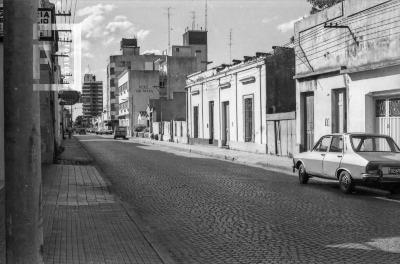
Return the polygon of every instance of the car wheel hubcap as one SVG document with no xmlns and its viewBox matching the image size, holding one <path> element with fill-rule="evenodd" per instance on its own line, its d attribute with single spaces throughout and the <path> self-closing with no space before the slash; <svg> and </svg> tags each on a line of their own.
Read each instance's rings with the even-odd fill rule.
<svg viewBox="0 0 400 264">
<path fill-rule="evenodd" d="M 348 176 L 346 175 L 344 175 L 342 179 L 343 186 L 346 188 L 349 186 L 350 182 L 350 180 Z"/>
</svg>

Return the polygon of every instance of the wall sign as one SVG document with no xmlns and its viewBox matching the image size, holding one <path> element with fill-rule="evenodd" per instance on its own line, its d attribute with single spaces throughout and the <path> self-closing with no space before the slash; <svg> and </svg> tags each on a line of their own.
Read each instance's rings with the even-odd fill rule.
<svg viewBox="0 0 400 264">
<path fill-rule="evenodd" d="M 54 9 L 48 8 L 38 8 L 38 17 L 39 33 L 38 31 L 40 41 L 53 41 L 54 39 L 54 29 L 53 31 L 52 26 L 54 19 Z M 3 41 L 4 33 L 4 8 L 2 2 L 0 5 L 0 41 Z"/>
<path fill-rule="evenodd" d="M 53 9 L 49 8 L 39 8 L 38 11 L 38 15 L 39 35 L 39 40 L 42 41 L 53 41 L 54 39 L 54 30 L 52 30 L 52 23 L 54 19 L 54 16 Z"/>
</svg>

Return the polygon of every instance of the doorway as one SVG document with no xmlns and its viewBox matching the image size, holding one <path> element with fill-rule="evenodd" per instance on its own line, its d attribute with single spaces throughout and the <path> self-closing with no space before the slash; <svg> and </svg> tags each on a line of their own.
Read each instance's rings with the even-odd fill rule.
<svg viewBox="0 0 400 264">
<path fill-rule="evenodd" d="M 229 106 L 229 102 L 223 102 L 222 105 L 223 110 L 222 113 L 222 145 L 225 146 L 229 146 L 230 136 L 230 123 Z"/>
<path fill-rule="evenodd" d="M 214 138 L 214 101 L 210 101 L 209 104 L 209 144 L 213 144 Z"/>
<path fill-rule="evenodd" d="M 338 89 L 336 90 L 332 90 L 332 133 L 343 133 L 347 132 L 347 111 L 346 94 L 346 90 L 344 89 Z"/>
<path fill-rule="evenodd" d="M 193 109 L 193 136 L 194 138 L 198 138 L 198 106 L 195 106 Z"/>
<path fill-rule="evenodd" d="M 310 150 L 313 148 L 314 142 L 314 93 L 310 92 L 312 93 L 304 93 L 304 135 L 303 133 L 304 141 L 304 151 Z"/>
</svg>

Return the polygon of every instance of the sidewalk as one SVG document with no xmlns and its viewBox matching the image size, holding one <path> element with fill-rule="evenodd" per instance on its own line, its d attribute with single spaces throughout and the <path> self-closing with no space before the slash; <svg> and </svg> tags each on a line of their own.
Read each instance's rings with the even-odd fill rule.
<svg viewBox="0 0 400 264">
<path fill-rule="evenodd" d="M 142 144 L 148 144 L 161 145 L 173 148 L 206 156 L 235 162 L 240 164 L 274 170 L 278 170 L 286 173 L 293 174 L 292 170 L 293 162 L 291 158 L 271 155 L 265 154 L 260 154 L 241 151 L 222 148 L 219 148 L 215 146 L 201 145 L 193 145 L 170 142 L 153 140 L 146 138 L 133 137 L 128 140 Z"/>
<path fill-rule="evenodd" d="M 150 244 L 148 240 L 139 228 L 135 219 L 124 207 L 121 201 L 108 191 L 109 185 L 101 176 L 96 167 L 89 165 L 73 165 L 77 164 L 91 164 L 91 159 L 76 138 L 64 140 L 65 151 L 60 156 L 60 165 L 49 165 L 43 169 L 44 207 L 43 211 L 44 219 L 44 263 L 146 263 L 153 264 L 170 262 L 162 259 L 158 253 Z"/>
</svg>

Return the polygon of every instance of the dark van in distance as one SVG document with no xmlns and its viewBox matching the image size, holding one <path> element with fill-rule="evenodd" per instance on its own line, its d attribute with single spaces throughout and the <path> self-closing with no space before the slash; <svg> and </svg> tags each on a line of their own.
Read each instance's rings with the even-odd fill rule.
<svg viewBox="0 0 400 264">
<path fill-rule="evenodd" d="M 127 127 L 126 127 L 119 126 L 115 128 L 114 137 L 114 139 L 120 138 L 127 139 Z"/>
</svg>

